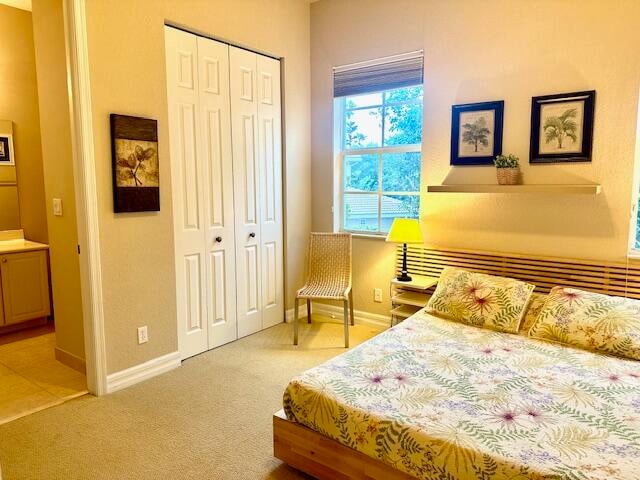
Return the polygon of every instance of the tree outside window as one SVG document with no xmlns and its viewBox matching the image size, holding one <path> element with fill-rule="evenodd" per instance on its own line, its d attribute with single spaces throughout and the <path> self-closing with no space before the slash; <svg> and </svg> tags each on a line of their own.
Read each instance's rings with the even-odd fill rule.
<svg viewBox="0 0 640 480">
<path fill-rule="evenodd" d="M 342 228 L 346 230 L 381 234 L 387 232 L 395 217 L 418 218 L 420 181 L 423 104 L 423 86 L 416 86 L 342 98 L 342 150 L 341 154 L 343 182 L 342 200 L 343 206 Z"/>
</svg>

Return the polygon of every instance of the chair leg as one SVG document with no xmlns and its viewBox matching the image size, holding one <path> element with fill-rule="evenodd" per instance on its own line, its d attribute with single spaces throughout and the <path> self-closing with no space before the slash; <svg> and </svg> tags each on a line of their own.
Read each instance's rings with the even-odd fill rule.
<svg viewBox="0 0 640 480">
<path fill-rule="evenodd" d="M 345 344 L 345 348 L 349 348 L 349 319 L 348 306 L 348 302 L 346 299 L 344 302 L 344 326 Z"/>
<path fill-rule="evenodd" d="M 293 343 L 294 345 L 298 345 L 298 327 L 299 329 L 298 320 L 298 298 L 295 298 L 294 303 L 294 336 Z"/>
<path fill-rule="evenodd" d="M 350 312 L 351 324 L 352 326 L 355 325 L 354 318 L 353 296 L 353 291 L 351 290 L 349 293 L 349 300 Z"/>
<path fill-rule="evenodd" d="M 306 302 L 307 304 L 307 321 L 310 325 L 311 321 L 311 300 L 309 299 L 308 298 Z"/>
</svg>

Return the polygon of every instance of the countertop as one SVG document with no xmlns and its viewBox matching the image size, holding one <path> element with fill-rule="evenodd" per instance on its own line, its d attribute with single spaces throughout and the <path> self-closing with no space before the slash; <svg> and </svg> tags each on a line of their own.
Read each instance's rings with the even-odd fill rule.
<svg viewBox="0 0 640 480">
<path fill-rule="evenodd" d="M 40 243 L 22 239 L 15 239 L 11 240 L 4 240 L 0 241 L 0 254 L 16 253 L 23 252 L 41 250 L 46 250 L 50 247 L 48 245 Z"/>
</svg>

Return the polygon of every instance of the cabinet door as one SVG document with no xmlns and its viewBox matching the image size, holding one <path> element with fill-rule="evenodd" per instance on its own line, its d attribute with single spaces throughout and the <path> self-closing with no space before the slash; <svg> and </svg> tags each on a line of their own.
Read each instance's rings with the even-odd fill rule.
<svg viewBox="0 0 640 480">
<path fill-rule="evenodd" d="M 261 242 L 260 221 L 261 213 L 260 170 L 258 158 L 257 106 L 256 69 L 257 63 L 256 54 L 236 47 L 230 47 L 230 83 L 233 161 L 236 250 L 238 338 L 262 330 L 261 263 Z"/>
<path fill-rule="evenodd" d="M 47 262 L 47 252 L 41 251 L 8 254 L 0 256 L 0 270 L 2 285 L 2 294 L 4 309 L 5 324 L 8 325 L 50 315 L 49 284 Z"/>
<path fill-rule="evenodd" d="M 4 309 L 4 304 L 2 290 L 2 284 L 1 273 L 0 275 L 0 326 L 2 326 L 6 324 L 5 320 Z"/>
</svg>

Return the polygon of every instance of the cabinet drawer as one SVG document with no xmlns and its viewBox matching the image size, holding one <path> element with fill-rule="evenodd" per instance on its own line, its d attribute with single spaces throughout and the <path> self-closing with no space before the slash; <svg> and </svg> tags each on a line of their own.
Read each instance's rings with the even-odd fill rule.
<svg viewBox="0 0 640 480">
<path fill-rule="evenodd" d="M 8 325 L 36 318 L 48 316 L 50 312 L 49 286 L 47 260 L 47 252 L 42 250 L 0 255 L 0 272 L 2 296 L 2 301 L 4 309 L 4 324 Z"/>
</svg>

